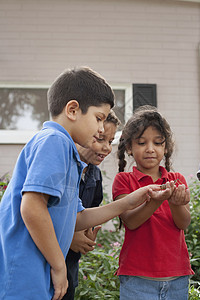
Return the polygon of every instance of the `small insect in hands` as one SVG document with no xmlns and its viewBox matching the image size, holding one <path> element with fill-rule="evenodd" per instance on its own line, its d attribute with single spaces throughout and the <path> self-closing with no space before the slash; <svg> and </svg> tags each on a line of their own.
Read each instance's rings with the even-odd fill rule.
<svg viewBox="0 0 200 300">
<path fill-rule="evenodd" d="M 174 179 L 174 184 L 179 183 L 179 184 L 183 184 L 179 178 L 175 180 Z M 160 185 L 161 190 L 165 190 L 166 188 L 166 184 L 161 184 L 163 185 Z"/>
</svg>

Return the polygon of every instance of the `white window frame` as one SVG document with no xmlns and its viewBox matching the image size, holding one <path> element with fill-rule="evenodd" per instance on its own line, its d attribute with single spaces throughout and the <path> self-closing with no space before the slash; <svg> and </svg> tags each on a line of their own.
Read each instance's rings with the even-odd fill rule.
<svg viewBox="0 0 200 300">
<path fill-rule="evenodd" d="M 0 130 L 0 145 L 3 144 L 26 144 L 33 136 L 35 134 L 39 131 L 35 130 L 10 130 L 2 129 L 4 130 Z M 125 90 L 125 122 L 129 119 L 132 114 L 133 110 L 132 91 L 132 84 L 110 84 L 113 89 L 119 89 Z M 38 85 L 30 84 L 26 85 L 20 84 L 0 84 L 0 88 L 17 88 L 26 89 L 30 88 L 35 89 L 48 89 L 50 85 Z M 116 133 L 115 141 L 114 139 L 113 144 L 119 143 L 118 142 L 118 140 L 121 134 L 121 130 Z"/>
<path fill-rule="evenodd" d="M 132 83 L 130 84 L 111 84 L 112 89 L 121 90 L 119 89 L 125 90 L 125 117 L 124 115 L 125 122 L 125 124 L 132 115 L 133 113 L 133 94 Z M 112 143 L 113 145 L 118 144 L 120 136 L 121 136 L 122 131 L 121 130 L 116 132 L 114 141 Z"/>
</svg>

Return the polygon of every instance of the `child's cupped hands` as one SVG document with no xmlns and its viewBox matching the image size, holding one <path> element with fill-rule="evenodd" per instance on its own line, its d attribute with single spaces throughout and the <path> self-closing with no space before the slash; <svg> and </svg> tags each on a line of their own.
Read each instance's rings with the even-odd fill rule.
<svg viewBox="0 0 200 300">
<path fill-rule="evenodd" d="M 148 186 L 149 188 L 148 194 L 151 200 L 152 199 L 158 201 L 163 201 L 170 198 L 173 194 L 175 187 L 174 181 L 170 181 L 165 184 L 164 188 L 164 190 L 162 186 L 158 185 L 150 185 Z"/>
<path fill-rule="evenodd" d="M 190 201 L 190 192 L 188 188 L 183 184 L 179 184 L 181 185 L 175 186 L 173 193 L 171 194 L 170 198 L 168 198 L 169 203 L 179 206 L 180 205 L 185 205 L 189 203 Z"/>
<path fill-rule="evenodd" d="M 129 195 L 130 203 L 129 201 L 130 208 L 128 209 L 133 209 L 142 204 L 145 202 L 148 202 L 152 200 L 159 201 L 163 201 L 170 198 L 173 192 L 174 188 L 174 181 L 169 181 L 171 182 L 167 182 L 164 189 L 159 185 L 154 184 L 145 186 L 146 187 L 142 187 L 136 190 L 130 194 Z M 134 196 L 134 197 L 131 196 L 135 195 Z"/>
</svg>

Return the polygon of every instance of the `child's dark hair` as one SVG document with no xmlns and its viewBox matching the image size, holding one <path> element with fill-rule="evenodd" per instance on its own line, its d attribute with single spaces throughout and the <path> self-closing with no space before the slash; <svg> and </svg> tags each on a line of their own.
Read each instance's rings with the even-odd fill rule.
<svg viewBox="0 0 200 300">
<path fill-rule="evenodd" d="M 120 140 L 118 147 L 119 168 L 119 172 L 123 172 L 127 163 L 125 159 L 125 153 L 131 146 L 133 139 L 137 139 L 141 137 L 145 130 L 150 126 L 156 128 L 162 135 L 165 141 L 165 146 L 166 150 L 165 157 L 165 167 L 168 172 L 171 168 L 171 156 L 173 152 L 174 146 L 174 142 L 172 136 L 172 132 L 168 123 L 164 117 L 158 112 L 157 108 L 149 105 L 144 105 L 135 110 L 132 116 L 128 121 L 124 127 Z"/>
<path fill-rule="evenodd" d="M 49 89 L 47 94 L 49 111 L 52 117 L 58 116 L 63 110 L 67 103 L 71 100 L 76 100 L 79 104 L 81 110 L 83 114 L 87 113 L 88 108 L 91 106 L 100 106 L 103 104 L 109 104 L 112 108 L 114 105 L 114 94 L 111 88 L 104 78 L 94 71 L 87 67 L 83 67 L 66 70 L 62 73 L 53 83 Z"/>
<path fill-rule="evenodd" d="M 113 110 L 111 109 L 105 121 L 103 122 L 106 123 L 113 123 L 116 127 L 120 125 L 121 123 L 120 121 Z"/>
</svg>

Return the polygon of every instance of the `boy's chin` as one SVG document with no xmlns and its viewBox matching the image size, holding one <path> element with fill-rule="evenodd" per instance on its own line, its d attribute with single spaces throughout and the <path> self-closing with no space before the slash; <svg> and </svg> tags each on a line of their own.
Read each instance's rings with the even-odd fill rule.
<svg viewBox="0 0 200 300">
<path fill-rule="evenodd" d="M 87 142 L 82 142 L 84 143 L 80 143 L 78 144 L 84 148 L 91 148 L 92 142 L 91 143 Z"/>
</svg>

